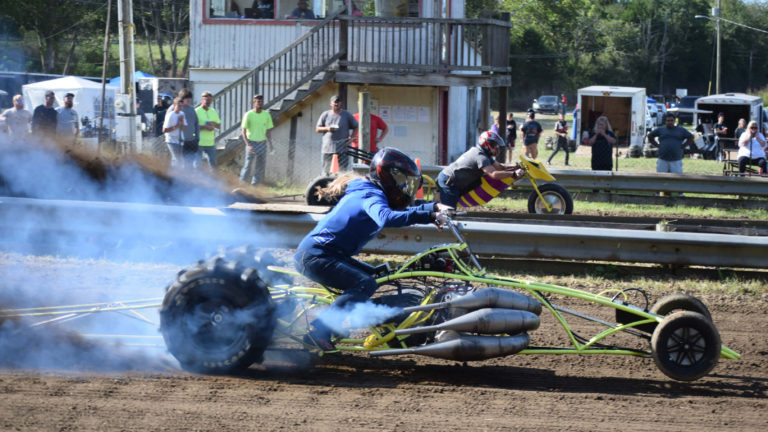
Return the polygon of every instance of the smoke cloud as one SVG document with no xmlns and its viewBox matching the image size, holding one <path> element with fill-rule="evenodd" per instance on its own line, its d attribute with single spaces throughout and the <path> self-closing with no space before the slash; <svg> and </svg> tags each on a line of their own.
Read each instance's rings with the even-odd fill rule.
<svg viewBox="0 0 768 432">
<path fill-rule="evenodd" d="M 347 334 L 350 329 L 362 329 L 386 322 L 389 319 L 403 313 L 403 309 L 401 308 L 377 304 L 369 302 L 356 303 L 344 308 L 340 308 L 330 307 L 318 313 L 317 318 L 338 334 Z"/>
<path fill-rule="evenodd" d="M 163 288 L 172 281 L 180 268 L 214 253 L 221 247 L 246 243 L 253 238 L 266 239 L 275 247 L 293 247 L 281 241 L 279 234 L 262 229 L 247 215 L 206 219 L 182 206 L 225 206 L 232 202 L 227 185 L 201 171 L 186 174 L 166 173 L 139 161 L 125 160 L 109 162 L 94 155 L 73 154 L 53 146 L 29 144 L 19 148 L 0 141 L 0 196 L 18 198 L 0 198 L 0 252 L 0 282 L 0 310 L 59 305 L 90 305 L 103 302 L 118 307 L 126 300 L 154 299 L 158 304 L 165 292 Z M 156 369 L 170 364 L 157 327 L 159 320 L 156 307 L 134 311 L 82 314 L 70 317 L 54 316 L 18 318 L 0 318 L 0 367 L 105 370 Z M 138 335 L 139 339 L 124 339 L 121 345 L 107 344 L 108 335 Z M 146 210 L 155 205 L 163 205 L 169 215 Z M 36 201 L 27 198 L 51 200 L 84 200 L 77 203 L 66 201 Z M 53 324 L 33 325 L 53 318 L 60 319 Z M 169 234 L 178 233 L 178 238 L 168 241 Z M 55 207 L 46 207 L 46 203 L 56 203 Z"/>
</svg>

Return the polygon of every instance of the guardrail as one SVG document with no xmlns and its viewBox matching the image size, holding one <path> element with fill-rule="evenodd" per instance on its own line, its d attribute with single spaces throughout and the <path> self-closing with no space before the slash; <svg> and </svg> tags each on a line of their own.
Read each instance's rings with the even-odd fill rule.
<svg viewBox="0 0 768 432">
<path fill-rule="evenodd" d="M 323 207 L 240 204 L 226 208 L 187 207 L 122 203 L 46 200 L 22 198 L 0 198 L 0 245 L 15 250 L 25 246 L 25 252 L 40 253 L 36 248 L 58 248 L 63 253 L 74 245 L 86 247 L 104 239 L 140 247 L 138 258 L 149 258 L 146 251 L 172 242 L 182 254 L 174 257 L 188 261 L 201 258 L 223 245 L 239 245 L 247 243 L 262 247 L 277 248 L 294 248 L 325 214 L 306 211 L 323 211 Z M 462 221 L 461 227 L 475 252 L 482 256 L 606 261 L 750 268 L 764 268 L 768 254 L 768 237 L 701 233 L 665 232 L 600 228 Z M 438 231 L 430 225 L 396 229 L 386 229 L 363 250 L 369 253 L 414 253 L 422 251 L 433 245 L 453 241 L 449 234 Z"/>
<path fill-rule="evenodd" d="M 768 178 L 715 176 L 684 174 L 652 173 L 625 173 L 601 171 L 575 170 L 550 170 L 551 174 L 556 178 L 558 183 L 570 190 L 577 190 L 581 189 L 590 190 L 612 190 L 654 192 L 676 192 L 706 194 L 768 197 Z M 435 179 L 443 167 L 439 166 L 422 166 L 423 173 Z M 368 167 L 361 166 L 355 168 L 367 171 Z"/>
</svg>

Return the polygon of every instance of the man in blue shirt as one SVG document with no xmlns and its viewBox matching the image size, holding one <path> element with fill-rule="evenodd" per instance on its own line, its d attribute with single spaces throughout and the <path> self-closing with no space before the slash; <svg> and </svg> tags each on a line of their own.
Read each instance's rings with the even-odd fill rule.
<svg viewBox="0 0 768 432">
<path fill-rule="evenodd" d="M 412 159 L 398 150 L 391 148 L 383 148 L 373 157 L 368 178 L 346 176 L 346 191 L 339 202 L 300 243 L 294 256 L 294 260 L 297 270 L 308 278 L 325 286 L 341 292 L 328 309 L 323 310 L 311 324 L 311 328 L 305 343 L 318 346 L 322 351 L 331 351 L 335 349 L 331 336 L 347 333 L 341 323 L 350 313 L 354 304 L 366 302 L 378 288 L 372 266 L 352 258 L 385 227 L 401 227 L 417 224 L 430 224 L 438 218 L 437 212 L 449 211 L 449 207 L 432 202 L 413 207 L 409 207 L 417 190 L 421 187 L 422 179 L 420 170 Z"/>
<path fill-rule="evenodd" d="M 665 126 L 657 128 L 647 134 L 648 143 L 659 148 L 658 153 L 657 172 L 683 174 L 682 164 L 683 149 L 693 144 L 693 135 L 687 130 L 680 126 L 675 126 L 675 117 L 673 113 L 667 113 L 665 116 Z"/>
</svg>

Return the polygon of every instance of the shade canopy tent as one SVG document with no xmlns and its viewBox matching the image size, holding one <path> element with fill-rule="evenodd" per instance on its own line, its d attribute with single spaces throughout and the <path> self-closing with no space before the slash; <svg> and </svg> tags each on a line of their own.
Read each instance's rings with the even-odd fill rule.
<svg viewBox="0 0 768 432">
<path fill-rule="evenodd" d="M 134 76 L 135 80 L 137 81 L 142 78 L 157 78 L 154 76 L 146 73 L 142 71 L 135 71 Z M 109 84 L 117 88 L 119 88 L 121 84 L 121 78 L 122 77 L 118 76 L 117 77 L 110 79 Z"/>
<path fill-rule="evenodd" d="M 102 84 L 96 82 L 73 76 L 66 77 L 24 85 L 22 89 L 26 107 L 31 110 L 44 103 L 46 91 L 50 90 L 54 92 L 56 100 L 54 107 L 62 106 L 65 94 L 74 93 L 73 107 L 77 112 L 81 120 L 86 116 L 93 121 L 101 117 Z M 114 105 L 117 88 L 107 84 L 105 88 L 105 123 L 109 123 L 111 128 L 113 121 L 106 122 L 107 119 L 114 119 Z"/>
</svg>

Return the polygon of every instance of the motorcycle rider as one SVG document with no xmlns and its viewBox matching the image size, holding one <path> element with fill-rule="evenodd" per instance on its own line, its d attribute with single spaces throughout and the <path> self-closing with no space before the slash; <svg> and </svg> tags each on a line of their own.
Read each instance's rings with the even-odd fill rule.
<svg viewBox="0 0 768 432">
<path fill-rule="evenodd" d="M 322 312 L 312 322 L 305 343 L 316 345 L 325 352 L 336 349 L 331 338 L 344 335 L 341 323 L 355 304 L 367 301 L 377 289 L 373 267 L 352 258 L 385 227 L 401 227 L 417 224 L 429 224 L 445 216 L 441 213 L 451 210 L 446 206 L 432 202 L 410 208 L 414 195 L 423 183 L 421 173 L 415 162 L 408 156 L 397 149 L 386 147 L 374 155 L 367 177 L 344 176 L 335 183 L 345 182 L 346 190 L 338 203 L 300 243 L 294 256 L 296 268 L 306 277 L 325 286 L 342 292 L 329 307 Z M 329 188 L 340 187 L 332 183 Z"/>
<path fill-rule="evenodd" d="M 499 149 L 505 147 L 503 139 L 497 134 L 492 131 L 486 131 L 479 136 L 477 145 L 469 149 L 455 161 L 441 171 L 437 178 L 437 183 L 440 194 L 440 203 L 455 208 L 461 196 L 478 186 L 482 177 L 486 175 L 497 180 L 510 177 L 519 178 L 522 174 L 519 164 L 509 165 L 502 164 L 495 159 L 499 153 Z"/>
</svg>

